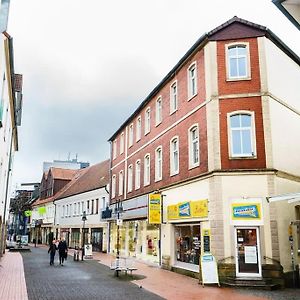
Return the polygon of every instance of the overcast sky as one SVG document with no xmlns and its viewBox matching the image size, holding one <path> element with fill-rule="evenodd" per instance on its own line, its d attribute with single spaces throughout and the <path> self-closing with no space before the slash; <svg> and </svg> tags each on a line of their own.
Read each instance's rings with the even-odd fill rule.
<svg viewBox="0 0 300 300">
<path fill-rule="evenodd" d="M 11 0 L 8 33 L 14 38 L 15 72 L 24 75 L 23 95 L 23 112 L 22 125 L 19 129 L 19 151 L 15 157 L 13 184 L 42 180 L 42 162 L 57 159 L 67 159 L 69 151 L 73 159 L 78 152 L 78 159 L 93 164 L 110 157 L 108 139 L 195 42 L 202 35 L 235 16 L 266 26 L 282 39 L 300 57 L 300 33 L 282 14 L 270 0 L 213 0 L 207 1 L 191 0 L 31 0 Z"/>
</svg>

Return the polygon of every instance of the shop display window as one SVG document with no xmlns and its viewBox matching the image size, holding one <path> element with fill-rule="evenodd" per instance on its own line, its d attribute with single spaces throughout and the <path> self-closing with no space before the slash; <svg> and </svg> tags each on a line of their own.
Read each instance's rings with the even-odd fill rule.
<svg viewBox="0 0 300 300">
<path fill-rule="evenodd" d="M 176 251 L 176 257 L 177 261 L 198 265 L 199 265 L 199 258 L 201 251 L 200 225 L 186 225 L 182 226 L 175 226 Z"/>
</svg>

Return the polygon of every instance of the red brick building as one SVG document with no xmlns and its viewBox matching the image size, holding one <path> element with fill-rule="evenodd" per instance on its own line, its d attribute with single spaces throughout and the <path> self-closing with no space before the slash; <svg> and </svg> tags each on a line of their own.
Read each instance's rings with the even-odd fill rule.
<svg viewBox="0 0 300 300">
<path fill-rule="evenodd" d="M 224 275 L 220 269 L 220 276 L 263 278 L 265 267 L 279 260 L 287 272 L 289 257 L 284 254 L 286 245 L 279 243 L 286 224 L 278 219 L 278 208 L 267 203 L 266 197 L 275 193 L 289 192 L 299 188 L 299 163 L 293 159 L 300 147 L 292 138 L 286 137 L 285 130 L 300 129 L 299 113 L 300 102 L 293 99 L 297 93 L 297 81 L 300 77 L 300 58 L 273 33 L 265 27 L 235 17 L 201 37 L 154 89 L 111 138 L 111 182 L 110 187 L 111 205 L 121 201 L 123 210 L 120 243 L 121 253 L 131 255 L 179 270 L 199 272 L 199 254 L 209 251 L 217 258 L 219 264 L 228 263 L 232 270 Z M 155 192 L 163 196 L 163 225 L 153 225 L 148 222 L 148 195 Z M 112 222 L 111 233 L 111 252 L 115 251 L 116 226 Z M 203 248 L 203 232 L 209 232 L 209 244 L 207 250 Z M 290 206 L 285 208 L 291 219 L 299 208 Z M 290 72 L 295 75 L 293 79 L 286 80 L 281 72 Z M 283 141 L 290 147 L 288 159 L 286 150 L 278 144 Z M 284 118 L 285 128 L 277 126 L 279 115 Z M 254 242 L 250 243 L 250 236 L 254 236 Z"/>
</svg>

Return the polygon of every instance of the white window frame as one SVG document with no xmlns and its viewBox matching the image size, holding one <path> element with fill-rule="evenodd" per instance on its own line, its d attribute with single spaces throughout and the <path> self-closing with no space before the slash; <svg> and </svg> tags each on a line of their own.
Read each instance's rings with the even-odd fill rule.
<svg viewBox="0 0 300 300">
<path fill-rule="evenodd" d="M 249 42 L 236 42 L 234 43 L 226 44 L 225 47 L 226 51 L 225 55 L 226 59 L 226 77 L 227 81 L 249 80 L 251 79 L 251 75 L 250 58 Z M 246 73 L 248 73 L 244 76 L 230 76 L 230 66 L 229 49 L 234 47 L 238 47 L 239 46 L 246 48 L 246 56 L 247 54 L 246 61 L 246 65 L 247 63 L 246 69 Z"/>
<path fill-rule="evenodd" d="M 119 173 L 118 190 L 118 195 L 121 196 L 123 195 L 124 185 L 124 173 L 122 169 Z"/>
<path fill-rule="evenodd" d="M 227 114 L 227 122 L 228 138 L 228 142 L 229 156 L 231 159 L 244 158 L 257 158 L 256 141 L 255 117 L 255 115 L 254 111 L 250 111 L 240 110 L 239 111 L 235 111 L 228 113 Z M 252 125 L 250 129 L 251 133 L 250 132 L 251 140 L 251 147 L 252 153 L 246 154 L 242 153 L 238 154 L 234 154 L 233 152 L 233 148 L 232 141 L 233 143 L 232 136 L 232 131 L 230 123 L 230 118 L 236 115 L 247 115 L 251 117 L 251 125 Z M 247 128 L 239 127 L 245 130 L 247 130 L 248 126 Z"/>
<path fill-rule="evenodd" d="M 146 135 L 150 132 L 151 126 L 151 110 L 149 106 L 145 111 L 145 135 Z"/>
<path fill-rule="evenodd" d="M 113 150 L 113 159 L 116 159 L 117 155 L 117 141 L 116 138 L 113 142 L 113 146 L 112 144 Z"/>
<path fill-rule="evenodd" d="M 150 185 L 151 167 L 151 160 L 150 155 L 148 152 L 144 157 L 144 186 L 146 186 Z M 146 159 L 147 161 L 149 157 L 149 164 L 146 164 Z"/>
<path fill-rule="evenodd" d="M 116 177 L 115 173 L 112 177 L 112 188 L 111 197 L 114 198 L 115 198 L 116 194 Z M 82 208 L 82 210 L 83 212 L 84 208 Z"/>
<path fill-rule="evenodd" d="M 132 122 L 129 126 L 129 132 L 128 143 L 130 148 L 133 144 L 133 134 L 134 134 L 133 130 L 133 126 L 134 126 Z"/>
<path fill-rule="evenodd" d="M 135 190 L 139 189 L 141 185 L 140 186 L 141 180 L 141 161 L 140 159 L 135 162 Z"/>
<path fill-rule="evenodd" d="M 122 132 L 120 136 L 120 154 L 123 154 L 124 152 L 124 132 Z"/>
<path fill-rule="evenodd" d="M 155 153 L 155 182 L 162 180 L 162 169 L 163 157 L 162 146 L 160 146 L 156 148 Z M 160 158 L 158 155 L 159 151 L 160 153 Z"/>
<path fill-rule="evenodd" d="M 156 116 L 155 114 L 156 125 L 157 127 L 160 123 L 161 125 L 162 119 L 162 96 L 159 96 L 156 101 Z"/>
<path fill-rule="evenodd" d="M 142 120 L 140 115 L 137 119 L 136 124 L 136 142 L 138 142 L 141 138 L 141 130 Z"/>
<path fill-rule="evenodd" d="M 170 86 L 170 114 L 172 114 L 178 110 L 178 84 L 176 79 Z M 174 93 L 174 85 L 176 88 L 176 93 Z M 173 104 L 176 103 L 176 105 Z"/>
<path fill-rule="evenodd" d="M 170 141 L 170 176 L 177 175 L 179 172 L 179 142 L 179 138 L 178 136 L 174 136 Z M 178 167 L 175 171 L 174 154 L 173 147 L 172 147 L 175 140 L 177 140 L 177 154 L 178 152 L 177 163 Z"/>
<path fill-rule="evenodd" d="M 189 169 L 199 166 L 200 162 L 200 143 L 199 130 L 199 126 L 198 124 L 194 124 L 189 128 L 188 132 L 189 150 Z M 195 127 L 197 131 L 197 145 L 198 161 L 196 162 L 195 163 L 194 148 L 193 146 L 195 141 L 194 139 L 193 141 L 192 132 Z"/>
<path fill-rule="evenodd" d="M 128 188 L 128 192 L 132 192 L 133 188 L 133 166 L 131 163 L 128 167 L 128 184 L 127 182 Z"/>
<path fill-rule="evenodd" d="M 195 60 L 188 68 L 187 71 L 188 90 L 188 100 L 190 100 L 197 95 L 197 87 L 198 89 L 197 83 L 198 79 L 197 74 L 197 64 Z M 192 72 L 190 71 L 194 70 L 194 75 L 192 78 Z M 194 91 L 193 93 L 192 87 L 194 86 Z M 193 84 L 194 81 L 194 85 Z"/>
</svg>

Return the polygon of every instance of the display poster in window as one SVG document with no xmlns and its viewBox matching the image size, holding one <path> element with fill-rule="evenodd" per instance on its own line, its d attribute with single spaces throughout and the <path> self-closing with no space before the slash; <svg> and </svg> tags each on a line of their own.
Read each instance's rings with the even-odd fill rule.
<svg viewBox="0 0 300 300">
<path fill-rule="evenodd" d="M 245 263 L 250 264 L 257 264 L 257 247 L 255 246 L 246 246 L 244 247 L 245 259 Z"/>
<path fill-rule="evenodd" d="M 214 256 L 210 254 L 205 254 L 201 256 L 200 263 L 201 273 L 199 272 L 201 274 L 201 278 L 199 278 L 204 288 L 204 284 L 218 284 L 218 286 L 220 286 L 217 266 L 216 260 Z"/>
<path fill-rule="evenodd" d="M 193 201 L 189 201 L 181 202 L 176 204 L 170 205 L 167 208 L 167 216 L 168 220 L 184 219 L 191 218 L 204 218 L 208 216 L 208 200 L 206 199 L 204 200 Z"/>
<path fill-rule="evenodd" d="M 205 253 L 210 252 L 210 229 L 202 229 L 203 245 L 203 252 Z"/>
<path fill-rule="evenodd" d="M 151 194 L 149 195 L 148 206 L 148 223 L 151 224 L 161 224 L 161 195 L 159 194 Z"/>
</svg>

